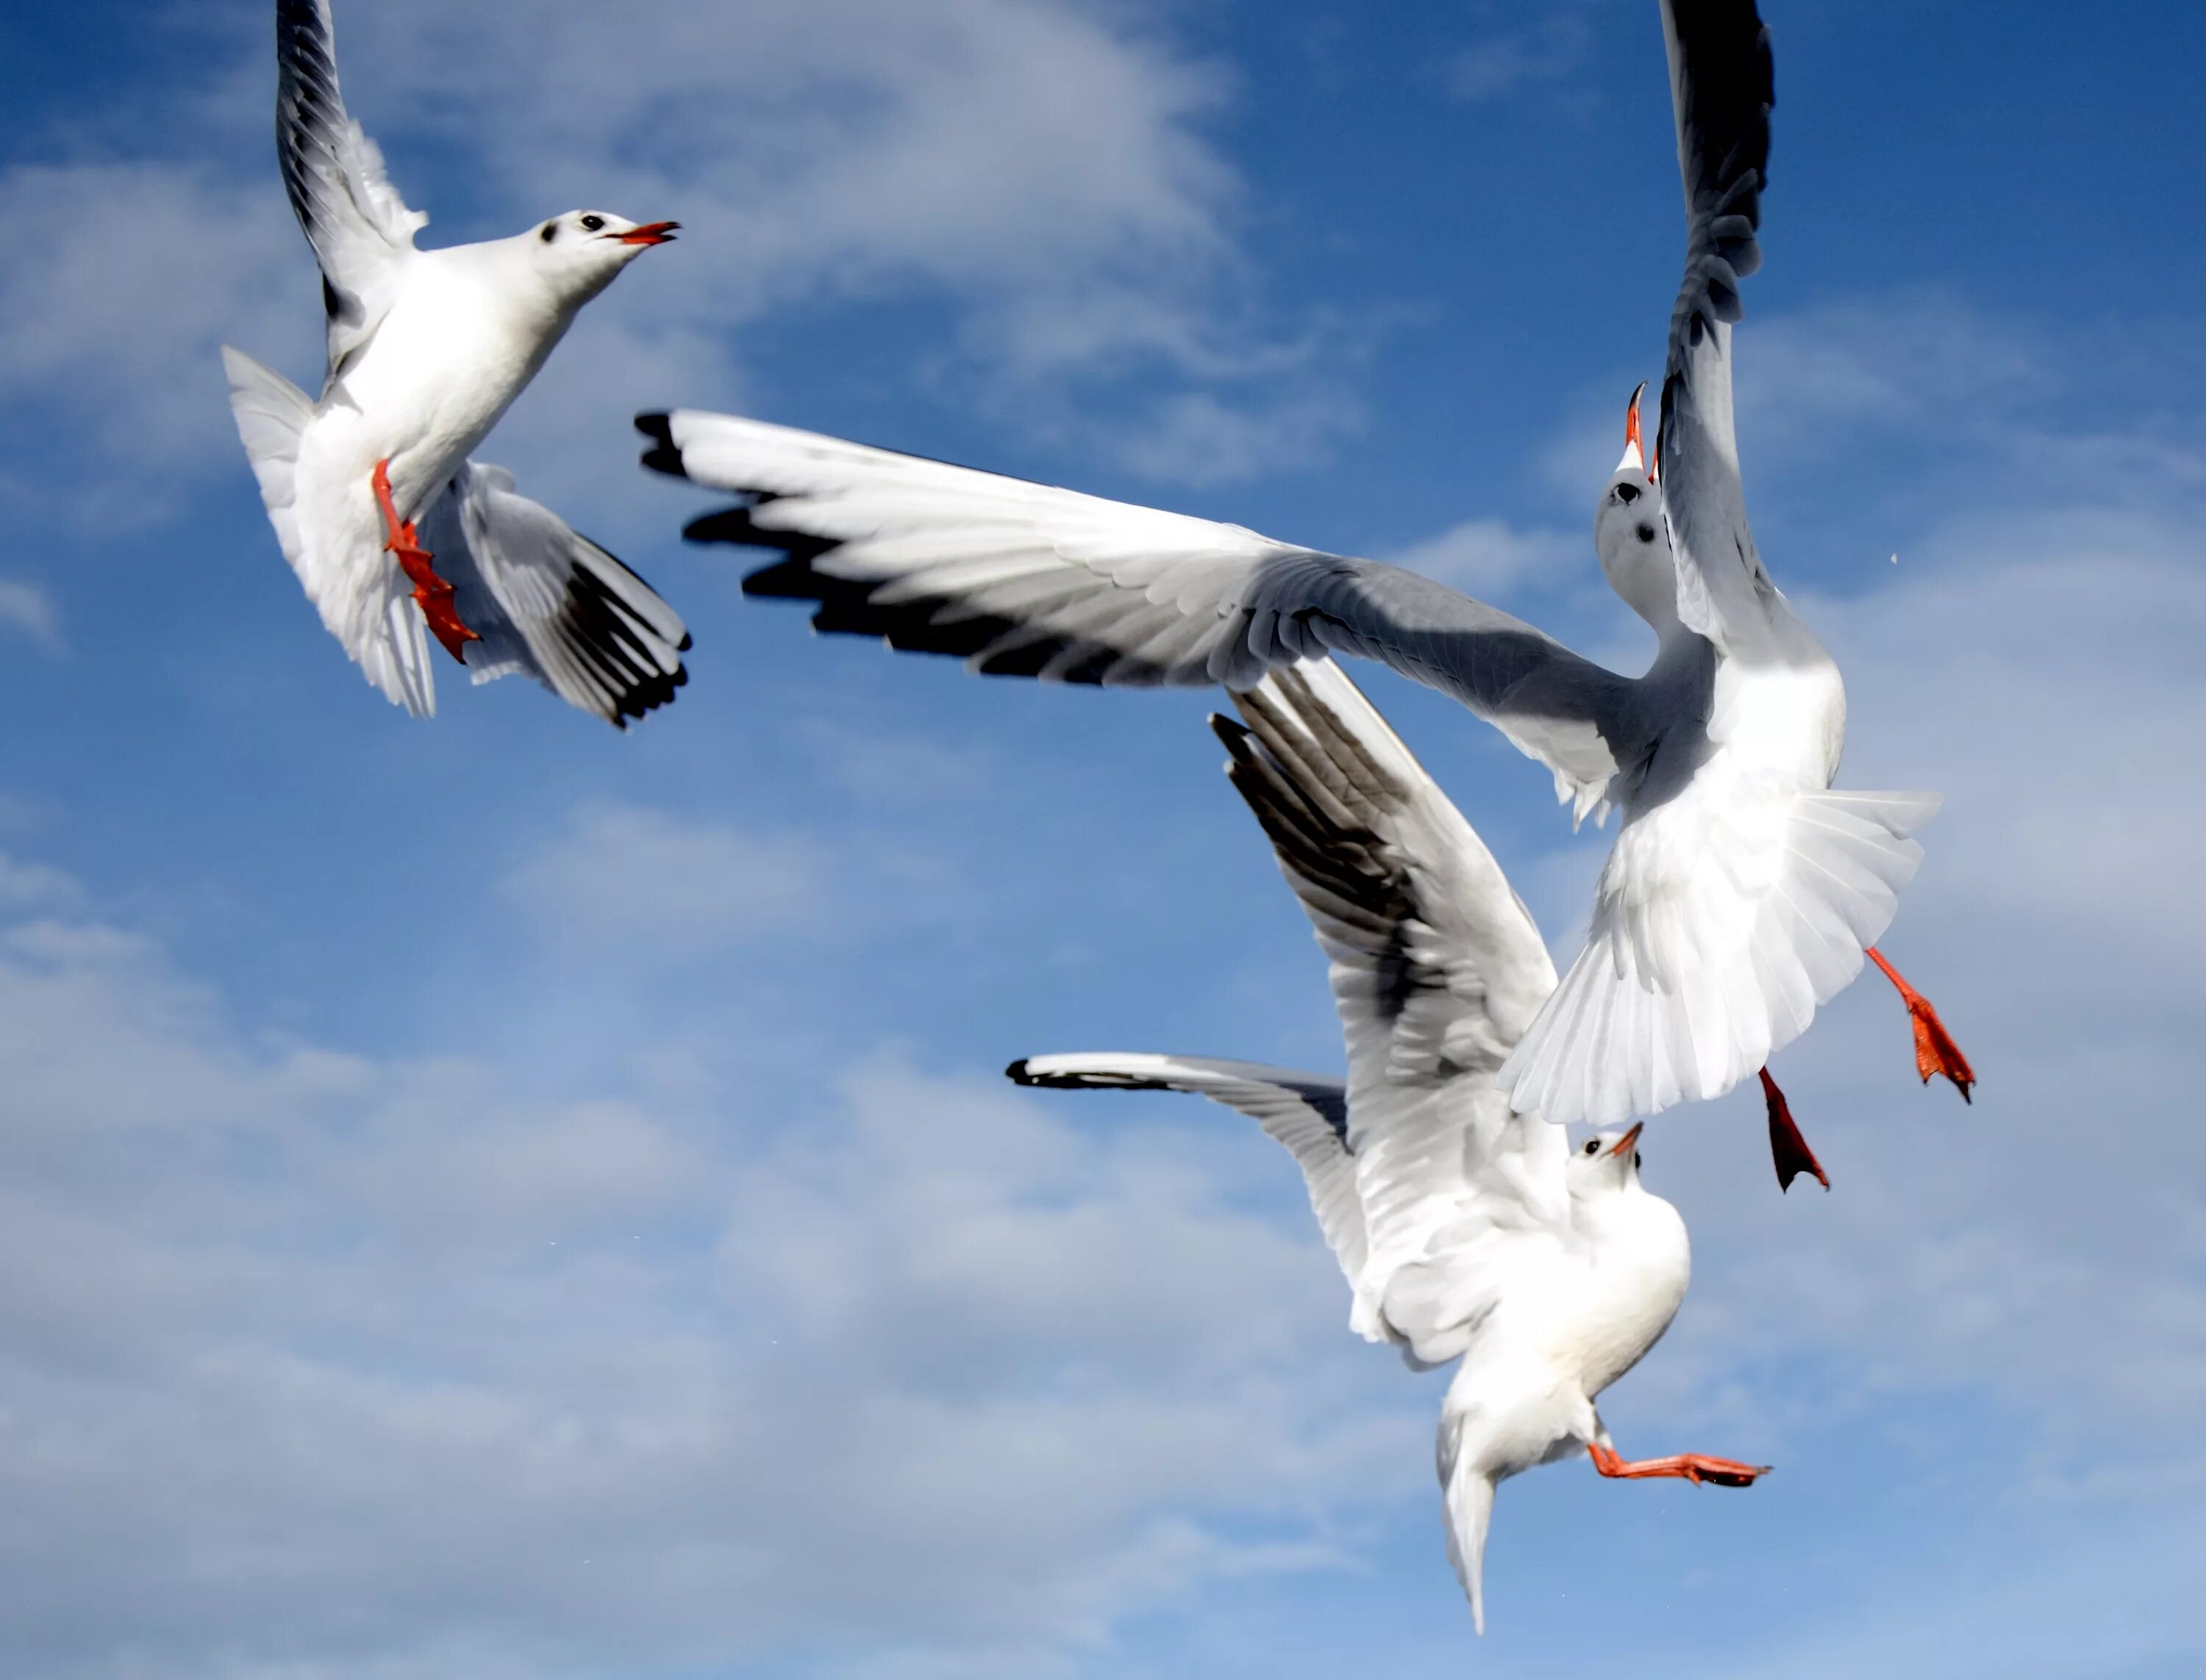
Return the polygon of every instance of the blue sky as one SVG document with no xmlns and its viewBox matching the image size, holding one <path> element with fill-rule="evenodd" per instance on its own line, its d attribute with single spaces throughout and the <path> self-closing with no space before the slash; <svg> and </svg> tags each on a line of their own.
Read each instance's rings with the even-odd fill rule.
<svg viewBox="0 0 2206 1680">
<path fill-rule="evenodd" d="M 1769 2 L 1780 91 L 1764 249 L 1738 341 L 1749 501 L 1770 567 L 1845 664 L 1853 711 L 1844 782 L 1948 792 L 1887 949 L 1941 1004 L 1984 1078 L 1974 1109 L 1914 1084 L 1898 1005 L 1874 983 L 1845 993 L 1777 1064 L 1838 1188 L 1775 1195 L 1750 1093 L 1658 1121 L 1647 1170 L 1692 1225 L 1698 1275 L 1671 1337 L 1603 1405 L 1626 1451 L 1714 1451 L 1780 1465 L 1751 1494 L 1604 1482 L 1572 1463 L 1510 1483 L 1498 1509 L 1482 1644 L 1446 1572 L 1429 1456 L 1438 1388 L 1344 1333 L 1347 1302 L 1284 1155 L 1203 1105 L 1015 1093 L 1002 1063 L 1051 1048 L 1164 1048 L 1338 1066 L 1321 962 L 1201 724 L 1214 697 L 1057 692 L 808 635 L 796 611 L 739 599 L 739 557 L 679 544 L 697 496 L 636 470 L 631 413 L 680 402 L 738 409 L 1416 563 L 1621 661 L 1645 656 L 1644 632 L 1600 586 L 1587 535 L 1631 385 L 1657 372 L 1680 246 L 1675 164 L 1652 3 L 1429 6 L 857 0 L 341 4 L 346 92 L 437 241 L 504 234 L 582 204 L 687 227 L 596 303 L 483 452 L 650 575 L 696 632 L 689 688 L 625 738 L 519 684 L 444 688 L 443 716 L 414 725 L 357 679 L 283 568 L 224 408 L 220 342 L 310 381 L 319 366 L 313 272 L 272 169 L 267 8 L 225 1 L 11 14 L 0 118 L 0 681 L 19 726 L 0 783 L 0 1670 L 57 1677 L 1279 1676 L 1464 1666 L 1495 1675 L 2175 1677 L 2206 1665 L 2196 1560 L 2206 1548 L 2206 1145 L 2193 1121 L 2205 919 L 2194 886 L 2206 588 L 2199 559 L 2203 15 L 2191 8 Z M 1603 837 L 1571 836 L 1538 770 L 1445 703 L 1372 672 L 1370 689 L 1494 845 L 1560 951 L 1576 940 Z"/>
</svg>

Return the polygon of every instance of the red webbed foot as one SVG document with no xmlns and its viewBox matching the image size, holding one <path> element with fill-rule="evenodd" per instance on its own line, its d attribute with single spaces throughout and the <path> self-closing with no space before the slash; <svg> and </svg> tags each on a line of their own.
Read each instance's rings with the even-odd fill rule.
<svg viewBox="0 0 2206 1680">
<path fill-rule="evenodd" d="M 1685 1454 L 1643 1461 L 1625 1461 L 1613 1450 L 1597 1443 L 1589 1443 L 1589 1451 L 1597 1472 L 1605 1477 L 1621 1479 L 1672 1478 L 1686 1480 L 1696 1485 L 1707 1484 L 1735 1487 L 1750 1486 L 1758 1477 L 1770 1473 L 1774 1467 L 1752 1465 L 1728 1459 L 1698 1454 Z"/>
<path fill-rule="evenodd" d="M 1804 1173 L 1813 1176 L 1827 1191 L 1831 1188 L 1829 1179 L 1791 1115 L 1787 1100 L 1765 1066 L 1758 1072 L 1767 1107 L 1770 1151 L 1782 1194 L 1794 1179 Z"/>
<path fill-rule="evenodd" d="M 395 556 L 403 575 L 414 584 L 413 597 L 420 608 L 429 629 L 456 660 L 464 663 L 464 646 L 481 637 L 461 621 L 452 605 L 456 587 L 433 570 L 431 553 L 420 546 L 414 522 L 398 520 L 389 482 L 386 461 L 378 462 L 372 475 L 372 486 L 387 528 L 385 550 Z"/>
<path fill-rule="evenodd" d="M 1965 1101 L 1972 1103 L 1971 1088 L 1976 1079 L 1971 1068 L 1929 1001 L 1915 990 L 1875 948 L 1870 946 L 1865 953 L 1897 989 L 1908 1011 L 1914 1038 L 1917 1067 L 1920 1078 L 1926 1085 L 1935 1075 L 1944 1076 L 1955 1086 Z"/>
</svg>

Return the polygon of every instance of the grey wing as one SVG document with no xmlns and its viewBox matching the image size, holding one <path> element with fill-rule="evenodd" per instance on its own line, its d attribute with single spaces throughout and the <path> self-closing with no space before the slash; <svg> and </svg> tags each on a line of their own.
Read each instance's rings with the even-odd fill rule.
<svg viewBox="0 0 2206 1680">
<path fill-rule="evenodd" d="M 817 629 L 881 637 L 897 648 L 957 655 L 979 672 L 1106 685 L 1254 685 L 1267 669 L 1334 651 L 1375 659 L 1458 699 L 1554 771 L 1559 792 L 1583 812 L 1600 799 L 1619 766 L 1637 765 L 1649 746 L 1631 682 L 1589 662 L 1523 622 L 1404 569 L 1284 544 L 1244 529 L 735 417 L 689 411 L 638 418 L 653 444 L 645 464 L 748 499 L 690 522 L 689 538 L 780 550 L 786 557 L 748 576 L 746 593 L 814 600 Z"/>
<path fill-rule="evenodd" d="M 1357 1299 L 1350 1327 L 1374 1342 L 1390 1339 L 1363 1288 L 1367 1242 L 1353 1161 L 1348 1151 L 1347 1089 L 1339 1079 L 1244 1062 L 1139 1052 L 1084 1052 L 1023 1057 L 1007 1067 L 1006 1075 L 1023 1086 L 1078 1089 L 1168 1090 L 1199 1094 L 1248 1116 L 1291 1153 L 1303 1174 L 1313 1211 Z"/>
<path fill-rule="evenodd" d="M 482 639 L 467 645 L 466 663 L 477 684 L 518 672 L 533 677 L 569 703 L 620 727 L 672 700 L 688 676 L 680 656 L 692 643 L 682 620 L 641 576 L 541 505 L 515 492 L 513 477 L 501 468 L 469 462 L 422 515 L 421 538 L 455 588 L 454 610 Z"/>
<path fill-rule="evenodd" d="M 387 179 L 381 153 L 345 110 L 336 68 L 331 21 L 327 0 L 277 0 L 278 79 L 276 128 L 279 164 L 290 203 L 316 255 L 323 276 L 331 379 L 341 376 L 350 357 L 366 344 L 388 307 L 399 271 L 414 252 L 414 233 L 428 217 L 408 208 Z"/>
<path fill-rule="evenodd" d="M 1746 518 L 1734 423 L 1730 327 L 1743 315 L 1738 282 L 1762 265 L 1757 236 L 1769 150 L 1774 75 L 1768 33 L 1751 0 L 1663 0 L 1662 9 L 1687 218 L 1686 263 L 1671 324 L 1657 450 L 1665 510 L 1677 563 L 1678 611 L 1682 621 L 1725 650 L 1772 589 Z"/>
<path fill-rule="evenodd" d="M 1508 1273 L 1530 1245 L 1556 1240 L 1569 1229 L 1562 1129 L 1513 1112 L 1493 1077 L 1555 986 L 1555 969 L 1535 924 L 1480 838 L 1343 671 L 1325 661 L 1273 673 L 1237 701 L 1247 724 L 1213 720 L 1231 755 L 1228 774 L 1266 831 L 1327 956 L 1350 1061 L 1348 1135 L 1368 1235 L 1367 1279 L 1389 1325 L 1427 1362 L 1452 1357 L 1505 1287 Z"/>
</svg>

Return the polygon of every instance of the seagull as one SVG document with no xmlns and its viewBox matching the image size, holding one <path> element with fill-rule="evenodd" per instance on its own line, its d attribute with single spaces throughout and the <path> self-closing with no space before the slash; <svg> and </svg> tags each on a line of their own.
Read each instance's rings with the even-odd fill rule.
<svg viewBox="0 0 2206 1680">
<path fill-rule="evenodd" d="M 1600 505 L 1595 537 L 1605 573 L 1659 638 L 1654 663 L 1636 678 L 1603 669 L 1524 622 L 1401 568 L 1303 548 L 1249 531 L 728 415 L 689 410 L 640 415 L 647 465 L 746 499 L 690 522 L 689 537 L 781 550 L 785 557 L 745 579 L 746 593 L 812 600 L 816 629 L 878 636 L 897 648 L 960 655 L 976 671 L 1105 685 L 1209 684 L 1246 692 L 1270 670 L 1330 653 L 1359 654 L 1453 696 L 1548 768 L 1574 819 L 1622 812 L 1583 951 L 1497 1076 L 1521 1111 L 1607 1125 L 1728 1091 L 1808 1028 L 1815 1010 L 1857 976 L 1923 856 L 1911 835 L 1941 802 L 1935 795 L 1832 789 L 1844 736 L 1845 694 L 1837 665 L 1769 579 L 1746 521 L 1732 417 L 1731 343 L 1741 276 L 1754 271 L 1773 83 L 1768 36 L 1750 0 L 1663 0 L 1687 211 L 1687 259 L 1671 323 L 1655 457 L 1614 474 Z M 1904 992 L 1922 1043 L 1928 1004 Z M 1965 1064 L 1935 1066 L 1962 1084 Z"/>
<path fill-rule="evenodd" d="M 1297 1159 L 1318 1220 L 1353 1292 L 1350 1328 L 1372 1342 L 1395 1343 L 1416 1370 L 1461 1361 L 1443 1400 L 1437 1447 L 1450 1558 L 1483 1633 L 1482 1556 L 1497 1484 L 1514 1474 L 1583 1451 L 1601 1475 L 1747 1486 L 1769 1468 L 1696 1453 L 1629 1462 L 1618 1452 L 1595 1402 L 1659 1340 L 1679 1308 L 1690 1278 L 1690 1245 L 1682 1217 L 1640 1183 L 1639 1124 L 1571 1145 L 1564 1130 L 1513 1111 L 1494 1075 L 1555 985 L 1555 971 L 1535 925 L 1481 839 L 1344 672 L 1323 659 L 1273 671 L 1235 700 L 1247 724 L 1211 720 L 1231 754 L 1227 773 L 1262 825 L 1327 956 L 1348 1051 L 1348 1081 L 1236 1061 L 1132 1052 L 1050 1055 L 1015 1061 L 1006 1072 L 1025 1086 L 1194 1092 L 1249 1115 Z"/>
<path fill-rule="evenodd" d="M 468 457 L 537 372 L 580 310 L 645 249 L 670 241 L 677 223 L 636 223 L 601 211 L 570 211 L 510 238 L 422 252 L 413 242 L 427 216 L 408 208 L 387 178 L 380 151 L 348 115 L 339 90 L 328 0 L 277 0 L 277 157 L 290 202 L 319 264 L 327 322 L 327 368 L 319 401 L 234 348 L 223 349 L 234 417 L 283 551 L 328 628 L 373 685 L 414 716 L 433 715 L 436 698 L 425 629 L 480 683 L 517 671 L 617 727 L 670 700 L 687 675 L 679 656 L 691 643 L 681 618 L 636 574 L 541 506 L 517 494 L 511 474 Z"/>
</svg>

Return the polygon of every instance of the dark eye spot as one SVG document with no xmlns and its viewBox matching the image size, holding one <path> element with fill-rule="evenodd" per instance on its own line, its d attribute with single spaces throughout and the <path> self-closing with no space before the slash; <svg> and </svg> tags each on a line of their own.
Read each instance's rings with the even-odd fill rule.
<svg viewBox="0 0 2206 1680">
<path fill-rule="evenodd" d="M 1637 500 L 1643 492 L 1635 485 L 1626 482 L 1616 486 L 1613 491 L 1614 497 L 1620 504 L 1628 505 Z"/>
<path fill-rule="evenodd" d="M 1636 527 L 1636 535 L 1642 543 L 1650 543 L 1654 539 L 1655 533 L 1652 524 L 1642 522 Z"/>
<path fill-rule="evenodd" d="M 548 244 L 555 241 L 557 230 L 557 223 L 546 223 L 540 233 L 541 241 Z"/>
<path fill-rule="evenodd" d="M 604 217 L 594 213 L 583 216 L 581 219 L 580 224 L 586 231 L 595 232 L 601 230 L 605 224 Z"/>
<path fill-rule="evenodd" d="M 1589 1157 L 1597 1153 L 1599 1143 L 1597 1139 L 1589 1139 L 1585 1144 L 1583 1153 Z"/>
<path fill-rule="evenodd" d="M 1633 1160 L 1633 1165 L 1636 1171 L 1640 1169 L 1643 1164 L 1643 1159 L 1639 1152 L 1635 1151 Z"/>
</svg>

